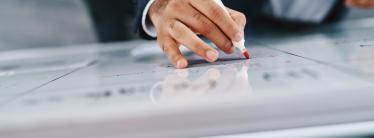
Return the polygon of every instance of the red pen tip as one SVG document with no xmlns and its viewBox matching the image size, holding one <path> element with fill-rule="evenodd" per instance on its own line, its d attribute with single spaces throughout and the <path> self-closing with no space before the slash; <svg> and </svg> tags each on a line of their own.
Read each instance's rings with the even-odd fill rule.
<svg viewBox="0 0 374 138">
<path fill-rule="evenodd" d="M 243 53 L 242 54 L 247 58 L 245 59 L 250 59 L 251 58 L 248 51 L 247 50 L 243 50 Z"/>
</svg>

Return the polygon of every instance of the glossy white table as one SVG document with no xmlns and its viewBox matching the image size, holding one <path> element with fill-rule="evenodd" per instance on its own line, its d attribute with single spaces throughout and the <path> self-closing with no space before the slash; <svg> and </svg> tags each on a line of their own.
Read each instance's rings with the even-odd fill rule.
<svg viewBox="0 0 374 138">
<path fill-rule="evenodd" d="M 370 122 L 374 120 L 374 32 L 374 25 L 372 19 L 351 22 L 345 22 L 340 25 L 312 32 L 286 36 L 282 35 L 272 35 L 250 36 L 247 46 L 253 57 L 251 60 L 245 60 L 238 54 L 222 55 L 217 63 L 207 63 L 189 52 L 185 52 L 191 62 L 190 68 L 182 70 L 175 70 L 158 50 L 156 41 L 135 41 L 123 43 L 84 45 L 14 51 L 0 53 L 0 137 L 14 138 L 19 137 L 57 138 L 74 137 L 106 138 L 127 137 L 196 137 L 221 136 L 225 137 L 256 136 L 276 137 L 280 135 L 297 137 L 308 136 L 316 136 L 363 135 L 368 133 L 361 124 L 372 126 Z M 353 127 L 355 131 L 348 134 L 342 133 L 341 129 Z M 331 127 L 329 133 L 317 129 Z"/>
</svg>

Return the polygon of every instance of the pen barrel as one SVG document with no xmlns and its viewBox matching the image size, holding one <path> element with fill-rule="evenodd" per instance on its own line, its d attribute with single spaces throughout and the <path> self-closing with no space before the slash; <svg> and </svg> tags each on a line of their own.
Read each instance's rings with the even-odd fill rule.
<svg viewBox="0 0 374 138">
<path fill-rule="evenodd" d="M 233 41 L 232 40 L 234 47 L 238 48 L 241 52 L 245 52 L 246 50 L 245 46 L 245 42 L 244 37 L 242 40 L 237 42 Z M 225 12 L 229 17 L 230 15 L 228 11 L 227 11 L 226 7 L 221 0 L 213 0 L 221 7 L 222 7 Z"/>
</svg>

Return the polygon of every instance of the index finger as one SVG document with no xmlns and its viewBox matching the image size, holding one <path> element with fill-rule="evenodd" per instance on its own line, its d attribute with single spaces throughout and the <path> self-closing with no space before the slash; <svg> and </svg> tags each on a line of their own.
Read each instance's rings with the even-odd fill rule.
<svg viewBox="0 0 374 138">
<path fill-rule="evenodd" d="M 214 0 L 190 0 L 190 4 L 199 11 L 201 12 L 219 27 L 230 39 L 235 41 L 239 41 L 244 38 L 244 33 L 242 29 L 238 26 L 230 16 L 227 11 L 224 10 L 227 10 L 217 4 Z"/>
<path fill-rule="evenodd" d="M 364 8 L 373 8 L 374 6 L 374 1 L 370 0 L 347 0 L 345 1 L 346 5 L 355 7 Z"/>
</svg>

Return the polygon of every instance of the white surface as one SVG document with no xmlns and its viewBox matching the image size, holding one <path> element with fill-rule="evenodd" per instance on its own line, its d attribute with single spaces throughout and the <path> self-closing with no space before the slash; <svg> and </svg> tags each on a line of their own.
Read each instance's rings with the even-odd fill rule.
<svg viewBox="0 0 374 138">
<path fill-rule="evenodd" d="M 215 63 L 207 63 L 194 55 L 187 54 L 191 67 L 183 70 L 174 70 L 163 55 L 159 54 L 132 57 L 131 52 L 134 48 L 157 46 L 155 42 L 136 41 L 125 43 L 27 50 L 0 53 L 0 137 L 68 137 L 190 137 L 224 135 L 240 133 L 259 132 L 317 126 L 374 121 L 374 104 L 373 100 L 374 76 L 373 55 L 369 46 L 356 46 L 362 44 L 371 45 L 370 32 L 374 31 L 373 27 L 365 26 L 361 29 L 338 29 L 325 33 L 321 31 L 308 35 L 304 34 L 291 37 L 252 38 L 247 46 L 253 57 L 251 60 L 244 60 L 239 52 L 233 55 L 220 55 L 220 60 Z"/>
<path fill-rule="evenodd" d="M 331 125 L 314 127 L 300 128 L 296 129 L 282 130 L 266 132 L 262 132 L 246 134 L 240 134 L 221 136 L 209 137 L 212 138 L 251 138 L 249 137 L 258 138 L 258 137 L 265 138 L 296 138 L 305 137 L 316 138 L 337 137 L 357 137 L 361 136 L 362 137 L 366 136 L 371 135 L 373 134 L 372 130 L 374 129 L 374 122 L 365 122 L 363 123 L 339 124 L 335 125 Z"/>
</svg>

